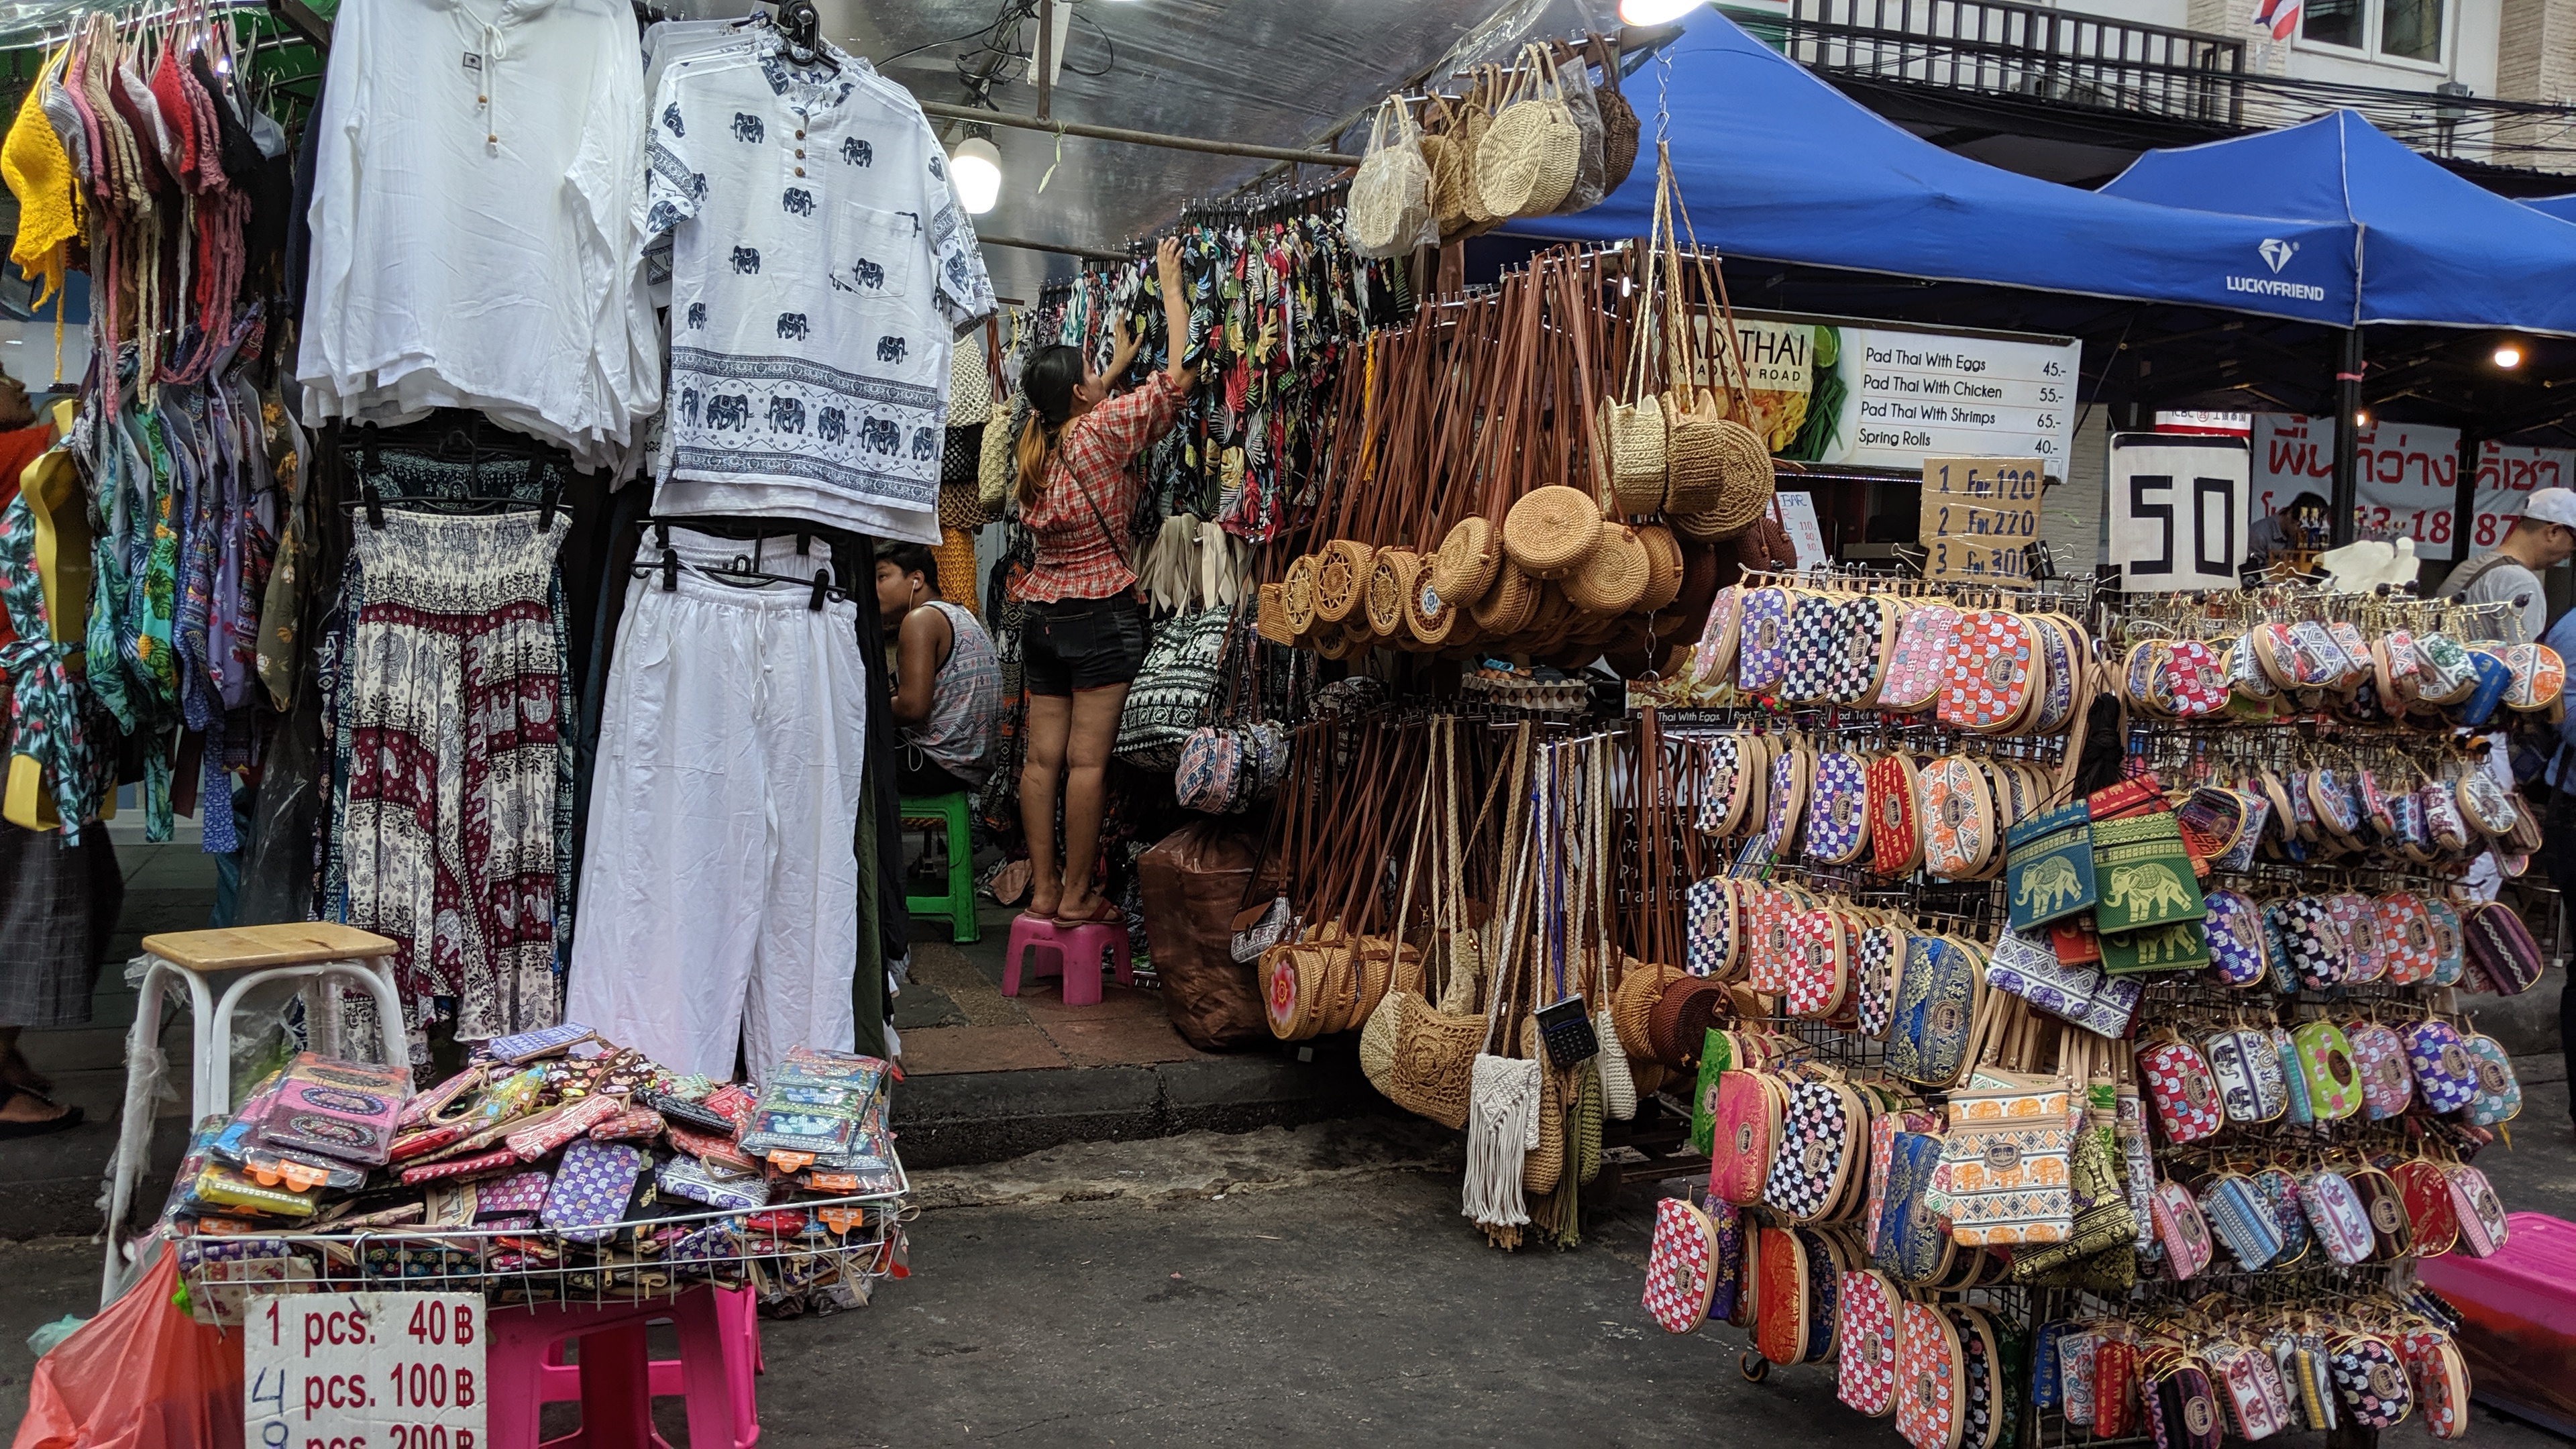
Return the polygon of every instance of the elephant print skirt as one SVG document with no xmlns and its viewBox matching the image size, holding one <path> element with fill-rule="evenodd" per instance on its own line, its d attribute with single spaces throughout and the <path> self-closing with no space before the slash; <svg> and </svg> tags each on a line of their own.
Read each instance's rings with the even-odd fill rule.
<svg viewBox="0 0 2576 1449">
<path fill-rule="evenodd" d="M 553 1024 L 560 1012 L 553 969 L 561 658 L 549 604 L 550 579 L 569 520 L 558 515 L 547 527 L 530 511 L 476 517 L 387 512 L 383 528 L 355 528 L 355 570 L 361 597 L 350 631 L 337 707 L 349 763 L 339 827 L 347 923 L 396 940 L 396 979 L 415 1040 L 451 997 L 460 1039 L 477 1040 Z"/>
</svg>

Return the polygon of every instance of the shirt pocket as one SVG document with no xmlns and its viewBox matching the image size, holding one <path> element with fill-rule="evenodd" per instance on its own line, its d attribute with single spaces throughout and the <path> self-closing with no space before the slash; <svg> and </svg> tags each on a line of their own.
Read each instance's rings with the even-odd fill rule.
<svg viewBox="0 0 2576 1449">
<path fill-rule="evenodd" d="M 918 218 L 911 213 L 886 211 L 854 202 L 835 207 L 830 261 L 832 287 L 866 301 L 905 301 L 918 296 L 921 288 L 921 230 Z"/>
</svg>

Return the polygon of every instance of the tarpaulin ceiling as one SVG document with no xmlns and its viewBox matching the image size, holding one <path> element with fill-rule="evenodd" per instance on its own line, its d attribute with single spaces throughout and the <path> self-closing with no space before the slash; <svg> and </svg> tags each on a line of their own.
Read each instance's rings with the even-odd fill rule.
<svg viewBox="0 0 2576 1449">
<path fill-rule="evenodd" d="M 1579 215 L 1539 218 L 1513 225 L 1523 235 L 1602 240 L 1644 236 L 1651 226 L 1656 184 L 1652 155 L 1657 95 L 1665 95 L 1674 168 L 1699 243 L 1734 256 L 2132 300 L 2225 308 L 2308 321 L 2343 321 L 2353 307 L 2352 226 L 2341 220 L 2272 221 L 2128 201 L 2010 173 L 1949 152 L 1880 118 L 1711 10 L 1692 18 L 1683 37 L 1632 77 L 1625 89 L 1646 120 L 1647 146 L 1636 173 L 1600 206 Z"/>
<path fill-rule="evenodd" d="M 1277 146 L 1358 149 L 1365 136 L 1334 137 L 1339 123 L 1466 41 L 1481 54 L 1497 53 L 1520 41 L 1617 26 L 1613 0 L 1172 0 L 1078 0 L 1050 111 L 1062 120 Z M 1114 250 L 1172 220 L 1185 200 L 1222 195 L 1270 166 L 1268 162 L 1071 138 L 1025 130 L 996 129 L 1005 177 L 999 205 L 975 224 L 984 233 Z M 1002 0 L 909 0 L 903 4 L 818 0 L 824 34 L 881 63 L 886 74 L 926 101 L 971 103 L 957 70 L 1002 9 Z M 1001 293 L 1033 301 L 1044 278 L 1070 274 L 1070 259 L 991 246 L 986 255 Z M 991 90 L 995 105 L 1025 116 L 1036 110 L 1036 86 L 1016 78 Z M 960 135 L 957 122 L 934 123 L 952 146 Z M 1034 48 L 1034 21 L 1021 28 L 1021 48 Z M 716 0 L 715 10 L 740 9 L 745 0 Z M 1305 167 L 1310 182 L 1331 173 Z"/>
<path fill-rule="evenodd" d="M 2555 196 L 2526 199 L 2521 204 L 2564 221 L 2576 222 L 2576 193 Z"/>
<path fill-rule="evenodd" d="M 2453 174 L 2380 131 L 2358 112 L 2343 110 L 2297 126 L 2193 147 L 2149 152 L 2103 188 L 2104 193 L 2146 202 L 2354 224 L 2359 229 L 2359 321 L 2450 327 L 2491 327 L 2576 336 L 2576 235 L 2567 224 Z"/>
</svg>

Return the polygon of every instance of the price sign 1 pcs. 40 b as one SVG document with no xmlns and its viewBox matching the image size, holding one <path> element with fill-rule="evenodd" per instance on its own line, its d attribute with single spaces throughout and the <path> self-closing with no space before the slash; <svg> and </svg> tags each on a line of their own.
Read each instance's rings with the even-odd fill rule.
<svg viewBox="0 0 2576 1449">
<path fill-rule="evenodd" d="M 2247 522 L 2251 459 L 2248 441 L 2241 437 L 2148 433 L 2115 434 L 2110 443 L 2109 562 L 2121 568 L 2127 592 L 2163 592 L 2231 589 L 2237 586 L 2239 566 L 2248 549 Z"/>
<path fill-rule="evenodd" d="M 244 1322 L 246 1440 L 251 1449 L 481 1449 L 488 1443 L 485 1304 L 480 1295 L 390 1293 L 268 1294 L 254 1296 Z"/>
</svg>

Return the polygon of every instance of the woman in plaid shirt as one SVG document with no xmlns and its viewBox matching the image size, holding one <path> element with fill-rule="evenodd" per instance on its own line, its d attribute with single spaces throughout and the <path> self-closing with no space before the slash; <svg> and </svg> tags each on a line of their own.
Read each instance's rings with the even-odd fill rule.
<svg viewBox="0 0 2576 1449">
<path fill-rule="evenodd" d="M 1142 335 L 1122 338 L 1106 373 L 1088 374 L 1079 348 L 1056 346 L 1034 354 L 1022 377 L 1032 416 L 1017 442 L 1019 511 L 1035 542 L 1035 562 L 1013 592 L 1028 605 L 1023 644 L 1023 674 L 1029 694 L 1027 754 L 1020 781 L 1020 805 L 1032 866 L 1030 912 L 1066 926 L 1122 919 L 1092 884 L 1105 802 L 1105 774 L 1128 689 L 1144 658 L 1145 638 L 1128 551 L 1139 482 L 1131 465 L 1137 454 L 1167 431 L 1197 376 L 1184 362 L 1189 316 L 1177 243 L 1167 238 L 1158 249 L 1156 263 L 1169 337 L 1177 340 L 1166 368 L 1126 395 L 1110 397 L 1109 380 L 1126 372 Z M 1059 788 L 1062 792 L 1064 853 L 1059 874 L 1054 848 Z"/>
</svg>

